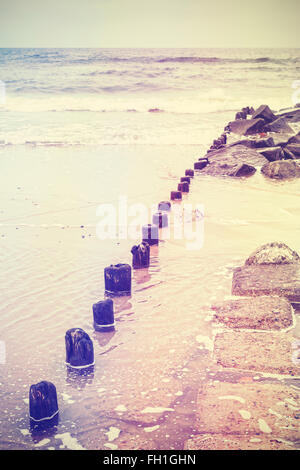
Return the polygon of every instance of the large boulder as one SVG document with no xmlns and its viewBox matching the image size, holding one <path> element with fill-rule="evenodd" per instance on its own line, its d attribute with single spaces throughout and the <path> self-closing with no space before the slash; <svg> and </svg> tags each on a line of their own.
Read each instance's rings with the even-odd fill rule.
<svg viewBox="0 0 300 470">
<path fill-rule="evenodd" d="M 292 152 L 285 147 L 284 146 L 283 151 L 284 159 L 287 160 L 294 160 L 296 158 Z"/>
<path fill-rule="evenodd" d="M 241 163 L 243 164 L 238 164 L 232 167 L 228 172 L 228 176 L 235 177 L 246 177 L 251 176 L 256 172 L 256 168 L 251 165 L 245 164 L 247 163 Z"/>
<path fill-rule="evenodd" d="M 299 262 L 300 258 L 297 252 L 288 247 L 285 243 L 279 242 L 272 242 L 263 245 L 253 252 L 245 262 L 245 265 L 250 265 L 273 264 L 289 264 Z"/>
<path fill-rule="evenodd" d="M 268 124 L 264 127 L 264 131 L 270 132 L 283 133 L 292 133 L 294 132 L 292 128 L 289 126 L 284 117 L 281 117 Z"/>
<path fill-rule="evenodd" d="M 278 147 L 268 147 L 263 149 L 259 149 L 259 152 L 265 157 L 266 157 L 269 162 L 280 160 L 284 157 L 283 151 L 281 147 L 280 146 Z"/>
<path fill-rule="evenodd" d="M 250 149 L 243 145 L 237 145 L 235 146 L 227 146 L 221 149 L 209 153 L 209 164 L 204 167 L 201 171 L 201 173 L 215 176 L 226 176 L 235 177 L 250 176 L 254 174 L 256 170 L 256 168 L 261 166 L 268 162 L 266 158 L 254 149 Z"/>
<path fill-rule="evenodd" d="M 273 137 L 271 137 L 264 139 L 265 138 L 255 139 L 251 138 L 240 140 L 237 141 L 230 144 L 231 147 L 238 145 L 243 145 L 249 148 L 259 148 L 274 147 L 275 145 Z"/>
<path fill-rule="evenodd" d="M 298 144 L 289 144 L 284 148 L 286 149 L 293 154 L 296 158 L 300 158 L 300 143 Z"/>
<path fill-rule="evenodd" d="M 237 119 L 239 120 L 231 121 L 228 125 L 228 129 L 232 132 L 239 135 L 248 135 L 255 134 L 261 132 L 266 122 L 262 119 Z"/>
<path fill-rule="evenodd" d="M 214 321 L 222 323 L 231 328 L 259 329 L 266 330 L 274 329 L 275 330 L 286 328 L 293 324 L 292 309 L 291 304 L 287 299 L 277 296 L 259 296 L 255 297 L 247 297 L 229 300 L 210 306 L 214 313 Z"/>
<path fill-rule="evenodd" d="M 277 179 L 283 179 L 300 178 L 300 166 L 293 160 L 281 160 L 279 161 L 269 162 L 262 167 L 261 172 L 266 176 L 270 178 Z"/>
<path fill-rule="evenodd" d="M 297 133 L 297 134 L 293 136 L 288 139 L 287 144 L 300 144 L 300 132 Z"/>
<path fill-rule="evenodd" d="M 270 137 L 266 139 L 260 139 L 252 141 L 253 143 L 253 147 L 256 148 L 273 147 L 275 146 L 273 137 Z"/>
<path fill-rule="evenodd" d="M 300 265 L 299 261 L 294 263 L 278 264 L 255 264 L 242 266 L 235 269 L 233 273 L 232 286 L 232 295 L 239 296 L 250 296 L 273 295 L 277 295 L 281 297 L 286 297 L 289 301 L 293 303 L 295 302 L 300 303 Z"/>
<path fill-rule="evenodd" d="M 283 117 L 289 122 L 295 123 L 300 121 L 300 109 L 298 108 L 291 108 L 275 115 L 278 117 Z"/>
<path fill-rule="evenodd" d="M 277 119 L 276 118 L 276 117 L 269 107 L 270 106 L 264 105 L 262 105 L 253 113 L 252 118 L 252 119 L 256 119 L 260 118 L 264 120 L 267 123 L 269 123 Z"/>
</svg>

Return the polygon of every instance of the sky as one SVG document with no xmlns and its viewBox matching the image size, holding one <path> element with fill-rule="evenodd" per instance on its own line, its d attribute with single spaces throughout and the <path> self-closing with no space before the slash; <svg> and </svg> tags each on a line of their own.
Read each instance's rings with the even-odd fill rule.
<svg viewBox="0 0 300 470">
<path fill-rule="evenodd" d="M 121 0 L 0 0 L 0 47 L 154 47 L 300 47 L 299 19 L 300 15 L 300 0 Z"/>
</svg>

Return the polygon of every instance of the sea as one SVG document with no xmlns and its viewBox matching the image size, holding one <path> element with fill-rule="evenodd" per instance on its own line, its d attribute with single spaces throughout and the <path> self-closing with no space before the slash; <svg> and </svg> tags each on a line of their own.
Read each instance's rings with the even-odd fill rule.
<svg viewBox="0 0 300 470">
<path fill-rule="evenodd" d="M 0 449 L 183 449 L 187 439 L 197 435 L 196 415 L 199 388 L 209 380 L 238 382 L 242 377 L 239 371 L 220 371 L 213 360 L 213 340 L 216 330 L 212 317 L 211 304 L 231 297 L 232 271 L 263 243 L 282 241 L 300 253 L 300 180 L 285 182 L 267 181 L 258 170 L 250 179 L 215 178 L 196 174 L 182 203 L 172 205 L 177 214 L 185 203 L 189 208 L 195 233 L 202 233 L 193 245 L 190 230 L 172 231 L 176 221 L 170 218 L 170 233 L 160 233 L 160 244 L 151 248 L 150 268 L 132 271 L 132 295 L 114 298 L 115 331 L 103 333 L 94 331 L 92 305 L 105 298 L 104 267 L 118 263 L 132 263 L 131 247 L 141 242 L 140 224 L 149 223 L 159 201 L 170 200 L 170 191 L 176 190 L 180 178 L 207 150 L 242 107 L 267 104 L 275 111 L 294 106 L 300 87 L 300 49 L 0 49 L 0 126 L 1 196 L 0 219 L 1 266 L 0 389 Z M 56 385 L 59 407 L 59 421 L 54 427 L 42 429 L 31 427 L 29 419 L 29 386 L 43 380 L 50 381 Z M 74 327 L 85 329 L 94 343 L 95 363 L 93 370 L 79 371 L 68 369 L 65 363 L 65 332 Z M 295 320 L 292 332 L 300 340 L 300 327 Z M 108 233 L 103 236 L 104 219 Z M 137 213 L 143 214 L 137 223 Z"/>
</svg>

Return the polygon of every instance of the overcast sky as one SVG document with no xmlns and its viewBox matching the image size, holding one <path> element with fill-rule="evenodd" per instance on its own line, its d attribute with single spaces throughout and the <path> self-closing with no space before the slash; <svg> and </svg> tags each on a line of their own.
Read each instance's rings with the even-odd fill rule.
<svg viewBox="0 0 300 470">
<path fill-rule="evenodd" d="M 300 47 L 299 19 L 300 15 L 300 0 L 119 0 L 0 0 L 0 47 Z"/>
</svg>

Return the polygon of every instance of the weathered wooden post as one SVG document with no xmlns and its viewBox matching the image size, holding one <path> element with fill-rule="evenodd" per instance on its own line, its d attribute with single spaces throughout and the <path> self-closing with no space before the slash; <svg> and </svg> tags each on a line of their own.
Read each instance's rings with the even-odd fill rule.
<svg viewBox="0 0 300 470">
<path fill-rule="evenodd" d="M 132 265 L 134 269 L 148 268 L 150 264 L 150 248 L 149 243 L 145 242 L 142 242 L 141 244 L 133 246 L 131 250 L 131 252 L 133 256 L 132 261 Z"/>
<path fill-rule="evenodd" d="M 114 296 L 131 295 L 131 266 L 128 264 L 123 264 L 119 263 L 121 264 L 111 265 L 104 269 L 105 285 L 105 290 L 106 294 Z"/>
<path fill-rule="evenodd" d="M 187 182 L 183 182 L 178 184 L 178 191 L 179 191 L 187 193 L 189 192 L 189 183 Z"/>
<path fill-rule="evenodd" d="M 209 164 L 209 160 L 205 157 L 203 158 L 199 158 L 199 160 L 198 161 L 194 163 L 194 169 L 199 170 L 200 170 L 204 168 Z"/>
<path fill-rule="evenodd" d="M 142 241 L 147 243 L 151 246 L 154 245 L 158 245 L 159 241 L 159 235 L 158 226 L 153 224 L 147 224 L 142 227 Z"/>
<path fill-rule="evenodd" d="M 158 205 L 158 211 L 164 211 L 168 212 L 171 211 L 171 205 L 170 201 L 161 201 Z"/>
<path fill-rule="evenodd" d="M 58 409 L 57 394 L 56 389 L 53 383 L 46 381 L 42 381 L 38 383 L 31 385 L 29 392 L 29 415 L 31 424 L 36 424 L 46 422 L 56 424 L 55 416 L 57 419 L 59 411 Z"/>
<path fill-rule="evenodd" d="M 182 177 L 180 178 L 180 182 L 186 182 L 190 184 L 191 180 L 191 177 L 187 176 Z"/>
<path fill-rule="evenodd" d="M 179 191 L 172 191 L 170 196 L 171 200 L 181 200 L 182 198 L 182 193 Z"/>
<path fill-rule="evenodd" d="M 153 224 L 158 226 L 159 228 L 163 228 L 168 226 L 168 216 L 166 213 L 160 212 L 156 212 L 158 213 L 153 214 Z"/>
<path fill-rule="evenodd" d="M 93 309 L 94 327 L 96 331 L 107 332 L 114 330 L 115 323 L 114 318 L 113 301 L 110 299 L 105 299 L 107 300 L 100 301 L 94 304 L 93 305 Z"/>
<path fill-rule="evenodd" d="M 89 336 L 85 331 L 80 328 L 72 328 L 67 331 L 65 336 L 66 354 L 66 362 L 67 366 L 76 369 L 81 369 L 93 366 L 94 364 L 94 353 L 93 344 Z"/>
</svg>

